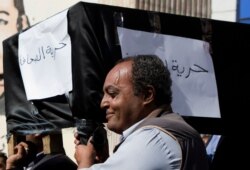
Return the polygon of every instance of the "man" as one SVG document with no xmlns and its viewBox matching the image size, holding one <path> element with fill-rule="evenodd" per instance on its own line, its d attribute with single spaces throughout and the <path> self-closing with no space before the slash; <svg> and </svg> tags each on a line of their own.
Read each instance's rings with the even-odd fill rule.
<svg viewBox="0 0 250 170">
<path fill-rule="evenodd" d="M 5 153 L 1 152 L 0 153 L 0 170 L 6 170 L 6 163 L 7 157 Z"/>
<path fill-rule="evenodd" d="M 108 74 L 105 80 L 104 87 L 104 95 L 101 103 L 101 107 L 106 110 L 107 127 L 111 130 L 123 136 L 121 142 L 115 149 L 115 153 L 102 163 L 94 164 L 95 160 L 99 157 L 95 150 L 90 139 L 87 145 L 79 145 L 79 139 L 75 139 L 76 148 L 75 157 L 77 161 L 79 169 L 88 169 L 129 170 L 151 170 L 155 169 L 162 170 L 168 169 L 169 170 L 177 169 L 194 170 L 208 170 L 208 165 L 204 143 L 199 134 L 191 127 L 177 114 L 172 112 L 170 104 L 172 100 L 171 84 L 170 73 L 164 65 L 162 61 L 156 56 L 146 55 L 139 55 L 141 56 L 129 57 L 124 59 L 117 64 Z"/>
<path fill-rule="evenodd" d="M 43 150 L 43 143 L 42 139 L 44 135 L 45 134 L 29 134 L 31 135 L 26 135 L 26 140 L 22 142 L 21 142 L 15 146 L 15 154 L 9 156 L 7 160 L 6 167 L 6 169 L 21 170 L 25 168 L 29 170 L 38 170 L 47 169 L 45 170 L 62 169 L 75 170 L 77 167 L 75 163 L 68 157 L 63 153 L 44 154 Z"/>
</svg>

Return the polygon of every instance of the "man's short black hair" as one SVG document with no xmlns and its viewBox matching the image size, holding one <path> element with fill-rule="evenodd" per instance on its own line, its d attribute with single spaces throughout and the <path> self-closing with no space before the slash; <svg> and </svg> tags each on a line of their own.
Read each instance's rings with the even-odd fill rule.
<svg viewBox="0 0 250 170">
<path fill-rule="evenodd" d="M 125 58 L 121 61 L 120 62 L 131 60 L 133 62 L 132 65 L 132 81 L 134 88 L 134 94 L 137 96 L 143 94 L 148 89 L 148 85 L 154 87 L 155 91 L 155 103 L 158 105 L 166 104 L 170 105 L 172 101 L 172 93 L 171 88 L 172 82 L 169 71 L 162 61 L 158 56 L 154 55 L 138 55 L 136 56 L 132 56 Z"/>
</svg>

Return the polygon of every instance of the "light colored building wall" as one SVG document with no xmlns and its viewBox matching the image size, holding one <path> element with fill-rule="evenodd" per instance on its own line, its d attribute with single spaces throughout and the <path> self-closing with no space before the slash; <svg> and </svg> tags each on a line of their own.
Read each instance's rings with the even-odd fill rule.
<svg viewBox="0 0 250 170">
<path fill-rule="evenodd" d="M 131 8 L 135 8 L 136 6 L 136 0 L 98 0 L 98 3 L 103 4 L 114 6 L 117 6 Z"/>
<path fill-rule="evenodd" d="M 7 153 L 7 145 L 6 130 L 6 119 L 5 115 L 0 115 L 0 151 Z"/>
<path fill-rule="evenodd" d="M 228 21 L 235 22 L 236 20 L 237 1 L 238 0 L 212 0 L 212 15 L 211 19 L 217 20 Z"/>
<path fill-rule="evenodd" d="M 104 4 L 133 8 L 135 8 L 145 10 L 161 12 L 189 16 L 193 16 L 205 18 L 210 18 L 211 14 L 211 0 L 100 0 L 97 2 Z"/>
<path fill-rule="evenodd" d="M 29 18 L 31 25 L 33 25 L 50 17 L 56 14 L 57 13 L 62 11 L 77 3 L 81 0 L 23 0 L 24 2 L 25 8 L 27 15 Z M 98 3 L 98 0 L 82 0 L 83 1 L 85 2 Z"/>
<path fill-rule="evenodd" d="M 97 2 L 104 4 L 133 8 L 145 9 L 148 10 L 164 12 L 190 16 L 194 16 L 215 19 L 213 20 L 232 21 L 232 22 L 236 21 L 237 0 L 163 0 L 110 0 L 100 0 Z"/>
</svg>

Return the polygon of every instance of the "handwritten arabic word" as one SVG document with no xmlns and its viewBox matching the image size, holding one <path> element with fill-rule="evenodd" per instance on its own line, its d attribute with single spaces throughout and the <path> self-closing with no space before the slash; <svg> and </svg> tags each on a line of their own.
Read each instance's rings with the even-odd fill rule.
<svg viewBox="0 0 250 170">
<path fill-rule="evenodd" d="M 176 72 L 176 74 L 179 78 L 180 77 L 184 76 L 186 78 L 190 77 L 191 73 L 193 74 L 194 73 L 208 73 L 208 69 L 207 71 L 206 69 L 202 67 L 197 64 L 193 64 L 191 67 L 187 68 L 183 66 L 181 66 L 179 65 L 177 60 L 172 60 L 172 64 L 171 69 L 173 72 Z M 167 64 L 167 62 L 165 59 L 165 63 Z"/>
<path fill-rule="evenodd" d="M 59 43 L 58 46 L 59 47 L 55 47 L 49 46 L 49 45 L 45 47 L 43 46 L 38 47 L 37 52 L 38 53 L 34 55 L 36 56 L 30 57 L 27 53 L 27 56 L 25 57 L 19 58 L 19 63 L 21 66 L 25 64 L 32 64 L 38 62 L 42 60 L 46 60 L 48 58 L 53 58 L 55 61 L 56 57 L 56 51 L 64 48 L 67 44 L 63 43 Z"/>
</svg>

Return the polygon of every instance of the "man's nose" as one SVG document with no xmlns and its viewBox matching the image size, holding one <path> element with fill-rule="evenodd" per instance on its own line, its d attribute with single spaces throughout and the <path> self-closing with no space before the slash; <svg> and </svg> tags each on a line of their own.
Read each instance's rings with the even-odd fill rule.
<svg viewBox="0 0 250 170">
<path fill-rule="evenodd" d="M 103 109 L 107 108 L 109 104 L 109 103 L 106 96 L 104 95 L 101 101 L 100 107 Z"/>
</svg>

